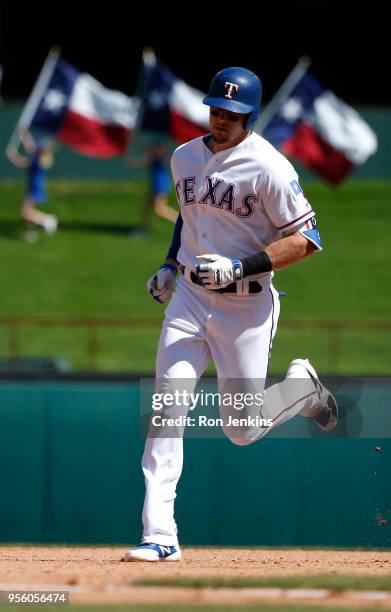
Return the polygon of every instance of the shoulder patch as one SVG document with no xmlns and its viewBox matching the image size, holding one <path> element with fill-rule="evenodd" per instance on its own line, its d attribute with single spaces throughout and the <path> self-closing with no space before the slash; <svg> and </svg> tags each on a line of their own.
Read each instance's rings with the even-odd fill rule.
<svg viewBox="0 0 391 612">
<path fill-rule="evenodd" d="M 294 196 L 298 196 L 301 193 L 303 193 L 303 190 L 299 184 L 297 180 L 293 180 L 289 183 L 290 187 L 290 188 Z"/>
</svg>

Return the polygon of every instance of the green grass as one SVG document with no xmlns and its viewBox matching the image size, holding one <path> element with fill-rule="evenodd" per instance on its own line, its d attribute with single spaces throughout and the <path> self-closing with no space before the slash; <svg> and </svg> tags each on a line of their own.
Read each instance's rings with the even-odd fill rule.
<svg viewBox="0 0 391 612">
<path fill-rule="evenodd" d="M 351 590 L 391 591 L 391 576 L 364 576 L 332 575 L 306 575 L 304 576 L 290 576 L 255 578 L 249 577 L 176 577 L 168 579 L 150 579 L 138 580 L 134 584 L 146 586 L 154 586 L 200 588 L 258 588 L 313 589 L 325 589 L 334 591 Z"/>
<path fill-rule="evenodd" d="M 100 347 L 96 366 L 101 370 L 151 372 L 154 368 L 155 350 L 164 309 L 150 298 L 145 289 L 146 280 L 155 272 L 166 252 L 172 234 L 172 225 L 154 217 L 151 236 L 145 239 L 128 236 L 130 228 L 138 225 L 146 187 L 144 183 L 112 181 L 53 181 L 49 184 L 50 202 L 46 209 L 59 215 L 60 231 L 52 237 L 41 233 L 38 243 L 30 244 L 24 240 L 24 231 L 19 219 L 19 207 L 23 194 L 23 184 L 4 180 L 0 185 L 0 245 L 2 254 L 0 315 L 38 315 L 104 317 L 141 317 L 155 319 L 155 325 L 135 324 L 130 328 L 102 329 L 99 334 Z M 390 277 L 391 255 L 389 232 L 391 225 L 391 182 L 351 182 L 336 189 L 314 181 L 304 186 L 317 214 L 325 251 L 276 274 L 275 286 L 288 294 L 282 301 L 281 324 L 274 343 L 271 373 L 282 372 L 292 358 L 303 355 L 311 358 L 321 372 L 391 374 L 391 331 L 373 330 L 345 330 L 338 337 L 337 356 L 331 349 L 329 332 L 319 329 L 284 329 L 283 322 L 288 319 L 305 320 L 390 321 L 391 289 Z M 87 334 L 82 328 L 22 326 L 19 336 L 19 351 L 25 356 L 64 356 L 75 369 L 89 369 L 86 350 Z M 0 324 L 0 356 L 8 353 L 9 330 Z"/>
</svg>

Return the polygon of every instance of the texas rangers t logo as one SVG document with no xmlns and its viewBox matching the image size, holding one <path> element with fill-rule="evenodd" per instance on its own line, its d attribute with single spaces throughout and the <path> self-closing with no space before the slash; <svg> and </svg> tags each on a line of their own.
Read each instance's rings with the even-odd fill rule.
<svg viewBox="0 0 391 612">
<path fill-rule="evenodd" d="M 236 84 L 228 82 L 225 82 L 225 86 L 224 84 L 225 89 L 228 89 L 228 91 L 225 95 L 225 98 L 230 99 L 232 99 L 232 96 L 233 92 L 237 92 L 239 90 L 239 86 Z"/>
</svg>

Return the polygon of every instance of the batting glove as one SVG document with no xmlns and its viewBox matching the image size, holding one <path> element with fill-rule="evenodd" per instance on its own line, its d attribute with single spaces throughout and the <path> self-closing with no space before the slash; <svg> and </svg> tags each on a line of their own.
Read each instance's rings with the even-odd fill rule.
<svg viewBox="0 0 391 612">
<path fill-rule="evenodd" d="M 173 287 L 178 269 L 173 265 L 167 263 L 162 265 L 159 270 L 147 283 L 147 289 L 153 298 L 160 303 L 164 303 L 170 299 L 173 291 Z"/>
<path fill-rule="evenodd" d="M 225 287 L 231 283 L 241 280 L 243 277 L 243 269 L 240 260 L 236 259 L 230 259 L 217 254 L 205 254 L 196 257 L 199 259 L 203 259 L 206 263 L 199 264 L 196 268 L 196 274 L 200 283 L 208 289 L 216 289 Z"/>
</svg>

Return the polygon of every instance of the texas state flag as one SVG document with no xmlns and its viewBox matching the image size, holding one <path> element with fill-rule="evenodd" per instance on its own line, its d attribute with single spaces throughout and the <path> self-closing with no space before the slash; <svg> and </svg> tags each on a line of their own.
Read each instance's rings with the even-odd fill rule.
<svg viewBox="0 0 391 612">
<path fill-rule="evenodd" d="M 311 169 L 332 184 L 337 184 L 343 180 L 355 166 L 363 164 L 377 149 L 377 136 L 356 111 L 318 83 L 307 71 L 303 75 L 289 94 L 279 101 L 275 111 L 263 130 L 262 135 L 286 155 Z"/>
<path fill-rule="evenodd" d="M 141 124 L 141 129 L 154 131 L 169 134 L 176 141 L 183 143 L 202 135 L 208 132 L 209 120 L 209 108 L 202 103 L 205 94 L 191 87 L 173 75 L 170 70 L 153 56 L 144 61 L 144 75 L 143 118 Z"/>
<path fill-rule="evenodd" d="M 111 157 L 126 152 L 128 141 L 136 123 L 137 105 L 135 100 L 118 91 L 111 90 L 104 87 L 90 75 L 78 71 L 64 60 L 58 58 L 53 72 L 39 103 L 31 122 L 31 127 L 35 128 L 54 134 L 58 140 L 78 152 L 88 156 L 99 157 Z"/>
</svg>

